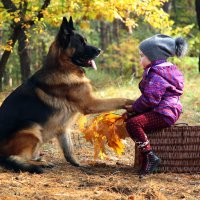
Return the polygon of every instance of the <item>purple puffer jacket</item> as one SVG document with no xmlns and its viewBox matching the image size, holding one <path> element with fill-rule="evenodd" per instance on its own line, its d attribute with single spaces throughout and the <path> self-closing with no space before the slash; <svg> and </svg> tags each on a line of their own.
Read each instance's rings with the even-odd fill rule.
<svg viewBox="0 0 200 200">
<path fill-rule="evenodd" d="M 139 88 L 142 94 L 134 103 L 133 106 L 134 110 L 138 113 L 142 113 L 150 111 L 154 111 L 159 113 L 163 115 L 165 121 L 170 125 L 174 124 L 178 119 L 182 111 L 182 105 L 180 102 L 180 96 L 183 94 L 184 80 L 182 73 L 178 70 L 176 66 L 171 63 L 164 61 L 160 60 L 152 63 L 144 70 L 143 79 L 139 84 Z"/>
</svg>

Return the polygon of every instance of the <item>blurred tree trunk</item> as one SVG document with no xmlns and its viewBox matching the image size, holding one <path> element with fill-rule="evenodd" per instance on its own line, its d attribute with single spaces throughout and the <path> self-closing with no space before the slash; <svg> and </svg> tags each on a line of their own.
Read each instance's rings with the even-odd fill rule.
<svg viewBox="0 0 200 200">
<path fill-rule="evenodd" d="M 4 73 L 6 65 L 6 64 L 11 53 L 11 51 L 5 50 L 1 57 L 0 64 L 0 91 L 2 91 L 2 80 Z M 17 40 L 19 34 L 19 30 L 16 28 L 15 28 L 12 35 L 11 36 L 8 41 L 12 41 L 13 42 L 9 45 L 12 49 L 13 48 Z"/>
<path fill-rule="evenodd" d="M 190 8 L 193 6 L 193 0 L 187 0 L 188 4 Z"/>
<path fill-rule="evenodd" d="M 3 31 L 1 27 L 0 28 L 0 46 L 2 46 L 3 42 L 2 44 L 3 35 Z M 0 49 L 0 57 L 2 54 L 2 49 Z"/>
<path fill-rule="evenodd" d="M 100 45 L 102 50 L 105 50 L 107 46 L 107 42 L 106 37 L 107 36 L 106 31 L 106 26 L 105 22 L 101 21 L 100 24 L 100 34 L 101 44 Z"/>
<path fill-rule="evenodd" d="M 41 37 L 38 42 L 38 44 L 34 45 L 34 48 L 30 50 L 34 52 L 35 52 L 34 63 L 33 68 L 34 72 L 38 70 L 40 70 L 38 69 L 42 67 L 40 66 L 43 66 L 45 62 L 47 53 L 46 50 L 46 44 L 45 42 Z"/>
<path fill-rule="evenodd" d="M 118 47 L 120 43 L 119 38 L 120 40 L 120 31 L 122 22 L 120 20 L 116 19 L 113 21 L 113 28 L 112 32 L 113 30 L 112 36 L 113 34 L 113 39 L 116 43 Z M 122 76 L 123 76 L 124 72 L 124 67 L 122 63 L 121 62 L 117 63 L 119 64 L 119 75 Z M 121 52 L 117 52 L 119 57 L 121 56 L 120 53 Z M 115 51 L 114 53 L 116 53 Z"/>
<path fill-rule="evenodd" d="M 113 30 L 112 32 L 113 28 L 113 24 L 109 24 L 111 23 L 107 24 L 107 28 L 108 40 L 108 44 L 111 44 L 113 41 Z"/>
<path fill-rule="evenodd" d="M 174 19 L 176 22 L 177 18 L 177 13 L 176 0 L 172 0 L 172 7 L 174 11 L 175 14 Z"/>
<path fill-rule="evenodd" d="M 113 22 L 113 38 L 119 46 L 119 36 L 120 38 L 119 31 L 120 29 L 119 24 L 119 20 L 115 19 Z"/>
<path fill-rule="evenodd" d="M 28 25 L 32 26 L 35 24 L 34 20 L 30 20 L 26 21 L 25 22 L 23 14 L 24 12 L 25 14 L 28 3 L 27 1 L 22 2 L 24 3 L 23 6 L 24 6 L 22 10 L 20 11 L 12 1 L 13 0 L 1 0 L 2 3 L 5 9 L 7 9 L 7 12 L 10 13 L 14 13 L 19 11 L 20 15 L 19 14 L 20 20 L 20 21 L 16 23 L 13 21 L 11 26 L 10 27 L 10 28 L 12 31 L 11 37 L 9 39 L 7 43 L 11 48 L 11 50 L 14 46 L 17 40 L 22 33 L 22 36 L 25 29 L 26 29 L 24 25 Z M 2 80 L 6 66 L 8 60 L 11 53 L 11 51 L 5 50 L 1 57 L 0 62 L 0 91 L 2 91 Z M 39 21 L 43 16 L 43 12 L 42 11 L 48 7 L 50 3 L 51 0 L 44 0 L 43 6 L 41 8 L 36 17 Z M 9 40 L 13 42 L 10 44 Z"/>
<path fill-rule="evenodd" d="M 196 0 L 195 3 L 196 13 L 197 17 L 197 21 L 199 28 L 199 32 L 200 30 L 200 0 Z M 200 72 L 200 52 L 199 54 L 199 74 Z"/>
<path fill-rule="evenodd" d="M 30 67 L 30 60 L 28 52 L 28 50 L 26 42 L 27 37 L 24 31 L 21 31 L 21 33 L 18 39 L 18 53 L 20 61 L 21 77 L 21 81 L 24 82 L 29 78 L 31 72 Z"/>
<path fill-rule="evenodd" d="M 100 40 L 101 38 L 100 47 L 101 45 L 102 50 L 106 50 L 107 46 L 110 44 L 112 39 L 111 40 L 110 33 L 110 24 L 106 23 L 103 21 L 101 21 L 100 24 Z"/>
<path fill-rule="evenodd" d="M 42 41 L 41 39 L 41 55 L 42 65 L 45 63 L 47 51 L 46 53 L 46 44 L 43 39 Z"/>
</svg>

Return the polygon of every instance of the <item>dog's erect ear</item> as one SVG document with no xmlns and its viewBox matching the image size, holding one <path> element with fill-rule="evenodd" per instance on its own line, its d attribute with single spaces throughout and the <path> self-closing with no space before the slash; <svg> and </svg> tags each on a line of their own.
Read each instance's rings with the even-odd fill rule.
<svg viewBox="0 0 200 200">
<path fill-rule="evenodd" d="M 74 30 L 73 26 L 73 22 L 70 16 L 70 21 L 68 22 L 66 17 L 63 17 L 63 19 L 60 29 L 62 29 L 65 34 L 73 34 L 73 30 Z"/>
<path fill-rule="evenodd" d="M 66 18 L 67 17 L 63 17 L 63 19 L 62 23 L 60 27 L 60 29 L 57 36 L 57 40 L 60 46 L 64 48 L 67 48 L 70 41 L 70 36 L 73 35 L 73 29 L 71 27 L 70 23 L 72 23 L 72 27 L 73 26 L 73 22 L 72 22 L 69 23 Z"/>
<path fill-rule="evenodd" d="M 73 30 L 75 30 L 73 23 L 72 17 L 70 15 L 69 24 L 70 28 Z"/>
</svg>

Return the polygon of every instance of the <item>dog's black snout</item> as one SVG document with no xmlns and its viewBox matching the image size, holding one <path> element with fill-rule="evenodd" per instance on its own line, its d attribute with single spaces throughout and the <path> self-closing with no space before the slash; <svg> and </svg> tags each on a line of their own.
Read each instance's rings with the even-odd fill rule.
<svg viewBox="0 0 200 200">
<path fill-rule="evenodd" d="M 100 54 L 101 50 L 102 49 L 89 45 L 87 45 L 85 49 L 86 54 L 88 58 L 94 58 L 98 56 Z"/>
<path fill-rule="evenodd" d="M 101 50 L 102 49 L 97 48 L 96 51 L 97 54 L 100 54 Z"/>
</svg>

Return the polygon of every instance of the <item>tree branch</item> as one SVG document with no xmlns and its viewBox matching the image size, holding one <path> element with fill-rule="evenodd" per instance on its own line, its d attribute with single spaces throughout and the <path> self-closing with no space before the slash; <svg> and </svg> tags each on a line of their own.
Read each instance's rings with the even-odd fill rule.
<svg viewBox="0 0 200 200">
<path fill-rule="evenodd" d="M 37 17 L 39 21 L 43 16 L 43 15 L 42 11 L 46 9 L 49 5 L 51 0 L 45 0 L 43 6 L 42 6 L 40 11 L 38 12 Z M 26 21 L 25 23 L 31 25 L 31 26 L 35 24 L 34 20 L 28 20 L 30 21 Z"/>
<path fill-rule="evenodd" d="M 13 29 L 13 32 L 9 39 L 9 40 L 13 40 L 12 41 L 11 47 L 13 48 L 15 44 L 18 39 L 18 38 L 21 33 L 21 31 L 23 31 L 27 28 L 24 26 L 22 26 L 22 23 L 28 24 L 32 26 L 33 25 L 35 24 L 34 20 L 31 20 L 24 22 L 23 16 L 24 15 L 20 14 L 20 22 L 16 23 L 13 20 L 14 26 L 14 28 L 11 24 L 11 28 Z M 11 52 L 6 50 L 5 50 L 0 60 L 0 90 L 2 90 L 2 80 L 3 74 L 5 70 L 6 65 Z M 12 1 L 13 0 L 1 0 L 3 4 L 5 9 L 7 9 L 8 12 L 16 12 L 18 9 Z M 49 5 L 51 0 L 45 0 L 43 5 L 37 15 L 38 20 L 40 20 L 43 16 L 43 15 L 42 11 L 46 9 Z M 25 2 L 24 8 L 27 7 L 27 3 Z"/>
<path fill-rule="evenodd" d="M 8 12 L 16 12 L 18 10 L 14 3 L 10 0 L 1 0 L 4 6 L 4 8 L 6 8 Z"/>
<path fill-rule="evenodd" d="M 12 0 L 2 0 L 2 2 L 4 6 L 7 10 L 9 12 L 16 12 L 18 10 L 14 3 L 13 4 Z M 42 11 L 46 9 L 49 5 L 51 1 L 52 0 L 45 0 L 44 3 L 41 8 L 36 17 L 37 17 L 39 21 L 43 16 L 43 15 Z M 32 20 L 24 21 L 22 15 L 20 15 L 21 23 L 15 23 L 16 26 L 22 26 L 22 21 L 23 23 L 23 24 L 27 24 L 31 25 L 31 26 L 35 24 L 34 20 Z M 27 7 L 27 1 L 25 1 L 25 3 L 24 7 L 28 8 Z"/>
</svg>

